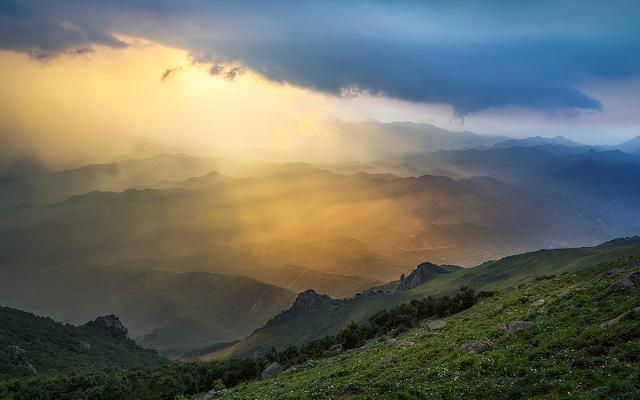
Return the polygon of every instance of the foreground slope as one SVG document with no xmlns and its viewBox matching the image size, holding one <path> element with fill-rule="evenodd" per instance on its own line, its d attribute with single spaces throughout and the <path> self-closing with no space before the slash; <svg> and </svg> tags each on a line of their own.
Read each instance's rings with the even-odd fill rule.
<svg viewBox="0 0 640 400">
<path fill-rule="evenodd" d="M 323 304 L 295 318 L 268 324 L 241 341 L 210 356 L 214 358 L 224 358 L 264 354 L 273 347 L 282 348 L 336 333 L 351 321 L 363 321 L 376 312 L 413 299 L 433 295 L 442 295 L 452 293 L 464 285 L 480 290 L 491 290 L 502 289 L 525 282 L 536 277 L 565 272 L 574 272 L 602 262 L 609 262 L 621 257 L 640 256 L 640 236 L 612 241 L 593 247 L 566 249 L 543 250 L 507 257 L 500 260 L 484 263 L 477 267 L 439 275 L 410 290 L 378 293 L 367 293 L 352 299 Z"/>
<path fill-rule="evenodd" d="M 142 348 L 126 336 L 126 330 L 121 326 L 117 329 L 109 328 L 96 322 L 80 326 L 74 326 L 60 323 L 48 318 L 6 307 L 0 307 L 0 379 L 25 376 L 58 374 L 91 369 L 116 368 L 139 368 L 159 365 L 165 362 L 156 352 Z M 112 317 L 106 321 L 118 321 Z"/>
<path fill-rule="evenodd" d="M 218 399 L 368 399 L 372 398 L 399 399 L 457 398 L 464 399 L 507 398 L 580 398 L 589 399 L 602 398 L 623 399 L 640 398 L 637 383 L 640 379 L 640 265 L 639 258 L 609 262 L 575 273 L 565 272 L 559 275 L 531 279 L 516 288 L 505 288 L 471 308 L 447 319 L 443 328 L 431 331 L 426 323 L 400 337 L 409 341 L 405 347 L 390 343 L 384 338 L 331 358 L 308 361 L 276 378 L 248 383 L 217 394 Z M 624 287 L 612 288 L 614 282 L 624 281 L 626 276 L 631 283 Z M 522 320 L 522 330 L 516 332 L 511 323 Z"/>
<path fill-rule="evenodd" d="M 110 370 L 54 377 L 38 377 L 0 382 L 0 398 L 14 400 L 49 399 L 119 400 L 125 398 L 133 400 L 242 399 L 409 399 L 454 398 L 470 399 L 521 398 L 594 398 L 629 399 L 638 398 L 638 353 L 640 342 L 640 257 L 626 257 L 615 261 L 588 267 L 576 273 L 569 272 L 530 279 L 526 282 L 491 293 L 481 293 L 476 297 L 468 289 L 460 290 L 476 298 L 460 297 L 466 305 L 453 314 L 445 311 L 454 305 L 441 298 L 401 305 L 392 313 L 379 314 L 368 325 L 347 329 L 336 336 L 261 358 L 202 363 L 170 363 L 157 368 L 121 372 Z M 402 330 L 400 324 L 409 321 L 410 330 Z M 285 368 L 273 368 L 272 361 L 278 361 Z M 438 314 L 443 320 L 424 320 Z M 277 379 L 266 378 L 267 370 Z"/>
</svg>

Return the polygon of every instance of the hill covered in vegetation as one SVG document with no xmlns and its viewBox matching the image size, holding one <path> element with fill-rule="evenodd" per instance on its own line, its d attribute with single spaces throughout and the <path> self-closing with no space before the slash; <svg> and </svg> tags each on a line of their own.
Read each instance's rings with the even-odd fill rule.
<svg viewBox="0 0 640 400">
<path fill-rule="evenodd" d="M 384 335 L 368 342 L 364 346 L 329 358 L 312 360 L 288 369 L 278 377 L 247 383 L 230 390 L 217 392 L 216 399 L 367 399 L 371 398 L 406 399 L 455 398 L 461 399 L 519 398 L 541 398 L 626 399 L 639 398 L 640 363 L 640 263 L 637 258 L 605 263 L 576 273 L 568 272 L 540 277 L 514 287 L 505 288 L 480 301 L 477 305 L 443 320 L 425 322 L 394 339 Z"/>
<path fill-rule="evenodd" d="M 127 331 L 115 316 L 101 317 L 83 326 L 76 326 L 60 323 L 48 318 L 6 307 L 0 307 L 0 379 L 30 376 L 51 375 L 108 368 L 127 369 L 157 366 L 166 362 L 155 351 L 144 349 L 127 337 Z"/>
<path fill-rule="evenodd" d="M 213 358 L 227 358 L 253 356 L 263 354 L 273 347 L 281 349 L 291 345 L 297 345 L 329 335 L 333 335 L 352 321 L 360 322 L 364 321 L 377 312 L 416 299 L 420 299 L 429 295 L 438 296 L 454 294 L 462 285 L 478 290 L 498 290 L 521 284 L 537 277 L 566 272 L 575 272 L 599 263 L 610 262 L 623 257 L 640 256 L 640 237 L 632 237 L 614 240 L 594 247 L 563 249 L 543 250 L 506 257 L 502 259 L 484 263 L 476 267 L 440 274 L 409 290 L 369 292 L 351 299 L 325 302 L 311 309 L 306 313 L 299 313 L 296 317 L 269 323 L 246 338 L 209 356 Z"/>
<path fill-rule="evenodd" d="M 572 266 L 555 274 L 537 274 L 534 268 L 517 283 L 507 285 L 488 291 L 459 290 L 455 296 L 425 297 L 409 301 L 369 316 L 362 322 L 351 322 L 335 335 L 279 350 L 273 350 L 261 357 L 235 360 L 167 364 L 157 368 L 134 371 L 102 371 L 49 378 L 27 378 L 0 383 L 0 398 L 13 400 L 40 399 L 146 399 L 150 400 L 243 399 L 366 399 L 370 398 L 401 399 L 453 398 L 470 399 L 511 398 L 586 398 L 632 399 L 640 396 L 636 383 L 640 377 L 638 353 L 640 349 L 640 253 L 628 254 L 604 262 L 598 257 L 576 263 L 576 253 L 558 265 Z M 609 248 L 631 243 L 629 239 L 603 245 Z"/>
</svg>

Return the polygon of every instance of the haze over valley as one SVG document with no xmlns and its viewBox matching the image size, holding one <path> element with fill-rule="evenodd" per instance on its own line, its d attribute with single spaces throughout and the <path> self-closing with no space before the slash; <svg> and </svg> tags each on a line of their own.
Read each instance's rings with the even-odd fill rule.
<svg viewBox="0 0 640 400">
<path fill-rule="evenodd" d="M 640 50 L 637 3 L 569 2 L 560 3 L 327 1 L 213 2 L 158 0 L 96 2 L 11 0 L 0 5 L 0 399 L 169 400 L 251 399 L 365 399 L 638 398 L 638 351 L 640 347 Z"/>
<path fill-rule="evenodd" d="M 2 213 L 0 252 L 3 262 L 2 303 L 77 324 L 105 313 L 117 313 L 139 342 L 172 356 L 243 338 L 290 305 L 296 293 L 310 288 L 337 298 L 349 297 L 408 273 L 422 261 L 470 267 L 509 255 L 538 249 L 589 246 L 639 232 L 638 192 L 627 184 L 640 174 L 640 153 L 565 143 L 558 144 L 556 139 L 506 140 L 487 146 L 493 139 L 467 133 L 447 132 L 429 125 L 364 123 L 365 127 L 379 126 L 394 138 L 423 128 L 426 145 L 411 153 L 367 162 L 281 163 L 162 153 L 85 165 L 68 170 L 50 170 L 34 159 L 22 158 L 5 165 L 4 205 Z"/>
</svg>

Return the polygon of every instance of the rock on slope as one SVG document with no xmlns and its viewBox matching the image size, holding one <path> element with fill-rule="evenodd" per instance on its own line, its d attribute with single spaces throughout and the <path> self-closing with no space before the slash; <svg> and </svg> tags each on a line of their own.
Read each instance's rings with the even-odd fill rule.
<svg viewBox="0 0 640 400">
<path fill-rule="evenodd" d="M 437 265 L 427 262 L 418 265 L 408 276 L 402 276 L 395 290 L 407 290 L 412 289 L 442 274 L 444 274 L 457 271 L 462 269 L 462 267 L 450 265 Z"/>
<path fill-rule="evenodd" d="M 295 318 L 312 312 L 318 308 L 324 305 L 336 304 L 335 301 L 325 294 L 319 294 L 312 289 L 308 289 L 298 294 L 291 306 L 277 315 L 267 322 L 267 326 L 290 320 L 295 319 Z"/>
</svg>

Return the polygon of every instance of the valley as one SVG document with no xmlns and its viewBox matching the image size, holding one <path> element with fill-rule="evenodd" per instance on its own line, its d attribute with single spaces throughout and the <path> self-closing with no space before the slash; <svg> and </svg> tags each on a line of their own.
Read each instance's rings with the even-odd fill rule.
<svg viewBox="0 0 640 400">
<path fill-rule="evenodd" d="M 368 290 L 399 278 L 423 261 L 469 267 L 514 254 L 542 248 L 591 246 L 622 235 L 635 234 L 638 225 L 636 192 L 625 183 L 636 176 L 637 156 L 555 142 L 547 144 L 540 137 L 524 146 L 518 141 L 505 141 L 486 148 L 442 150 L 429 157 L 429 164 L 395 164 L 385 161 L 343 164 L 276 163 L 164 154 L 79 167 L 68 171 L 48 171 L 32 160 L 4 167 L 9 179 L 24 179 L 43 196 L 36 202 L 26 198 L 0 209 L 0 270 L 5 278 L 0 281 L 1 303 L 75 324 L 104 313 L 118 313 L 139 343 L 172 358 L 206 354 L 206 348 L 236 342 L 235 349 L 242 347 L 264 333 L 263 324 L 291 305 L 297 293 L 310 289 L 357 305 L 353 311 L 336 311 L 339 322 L 323 317 L 323 327 L 309 326 L 314 335 L 300 334 L 299 342 L 336 331 L 350 319 L 364 318 L 370 312 L 405 300 L 405 296 L 388 295 L 386 300 L 370 299 Z M 467 169 L 486 171 L 528 169 L 527 174 L 508 184 L 492 177 L 454 175 L 454 171 L 469 173 Z M 420 168 L 450 176 L 421 175 Z M 593 189 L 607 181 L 608 192 Z M 589 164 L 588 176 L 570 171 L 582 171 Z M 503 155 L 498 165 L 495 152 Z M 455 135 L 441 130 L 437 135 Z M 471 274 L 465 284 L 477 279 Z M 529 158 L 520 157 L 525 148 Z"/>
<path fill-rule="evenodd" d="M 587 0 L 554 2 L 354 0 L 350 1 L 4 0 L 0 2 L 0 400 L 477 400 L 640 399 L 640 38 L 640 2 Z"/>
</svg>

